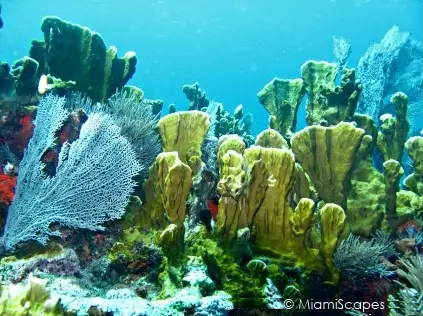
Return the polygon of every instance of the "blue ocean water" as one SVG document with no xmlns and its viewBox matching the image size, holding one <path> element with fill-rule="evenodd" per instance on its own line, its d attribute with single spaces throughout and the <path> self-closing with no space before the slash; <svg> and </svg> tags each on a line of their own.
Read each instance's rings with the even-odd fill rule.
<svg viewBox="0 0 423 316">
<path fill-rule="evenodd" d="M 129 50 L 135 51 L 138 57 L 137 72 L 129 83 L 141 87 L 149 99 L 160 98 L 167 104 L 175 103 L 178 110 L 185 110 L 189 104 L 182 92 L 182 85 L 198 81 L 209 98 L 222 102 L 231 111 L 240 103 L 254 115 L 253 134 L 257 133 L 267 126 L 268 115 L 255 96 L 260 89 L 274 77 L 289 78 L 299 77 L 301 64 L 310 59 L 333 61 L 333 36 L 341 36 L 349 40 L 352 46 L 352 53 L 348 62 L 348 67 L 355 67 L 359 58 L 373 42 L 379 42 L 387 31 L 394 25 L 398 25 L 401 31 L 410 32 L 415 40 L 423 41 L 423 2 L 419 0 L 298 0 L 294 1 L 270 0 L 137 0 L 49 0 L 2 0 L 4 27 L 0 32 L 0 60 L 11 62 L 27 54 L 32 39 L 43 39 L 40 27 L 42 16 L 55 15 L 67 21 L 87 26 L 101 34 L 107 45 L 117 46 L 120 56 Z M 305 126 L 303 108 L 299 114 L 299 128 Z"/>
</svg>

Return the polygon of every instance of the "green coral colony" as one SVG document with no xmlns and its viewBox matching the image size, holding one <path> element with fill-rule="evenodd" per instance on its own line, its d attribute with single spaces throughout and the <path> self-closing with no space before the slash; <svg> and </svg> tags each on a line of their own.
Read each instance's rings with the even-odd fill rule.
<svg viewBox="0 0 423 316">
<path fill-rule="evenodd" d="M 104 211 L 99 223 L 106 221 L 104 232 L 92 231 L 90 227 L 56 219 L 62 215 L 60 205 L 65 197 L 57 195 L 45 228 L 51 236 L 43 247 L 33 241 L 47 232 L 38 228 L 33 238 L 22 238 L 18 248 L 12 243 L 14 224 L 6 224 L 4 237 L 7 251 L 3 253 L 0 268 L 2 279 L 0 315 L 188 315 L 222 315 L 232 308 L 276 308 L 288 312 L 283 302 L 310 298 L 330 302 L 353 292 L 353 283 L 365 289 L 355 292 L 355 301 L 383 301 L 383 295 L 370 291 L 384 283 L 391 315 L 400 315 L 408 308 L 422 309 L 422 271 L 420 221 L 423 217 L 423 136 L 407 137 L 410 128 L 407 119 L 408 96 L 399 90 L 390 99 L 396 115 L 384 115 L 379 128 L 371 117 L 355 112 L 363 88 L 354 69 L 344 68 L 339 86 L 336 82 L 339 67 L 334 63 L 310 60 L 301 66 L 300 78 L 291 80 L 274 78 L 258 94 L 258 100 L 269 113 L 269 127 L 254 137 L 250 135 L 248 115 L 240 105 L 232 115 L 220 103 L 209 100 L 198 84 L 184 86 L 183 91 L 190 102 L 188 111 L 177 111 L 175 105 L 169 105 L 169 114 L 159 118 L 163 101 L 145 99 L 142 89 L 125 85 L 135 72 L 137 61 L 135 53 L 129 52 L 119 59 L 115 46 L 107 49 L 100 35 L 84 27 L 66 22 L 56 17 L 45 17 L 42 23 L 44 41 L 33 41 L 28 55 L 10 67 L 2 62 L 0 70 L 0 94 L 9 96 L 9 101 L 0 98 L 1 115 L 35 117 L 40 93 L 68 96 L 72 92 L 81 91 L 80 99 L 71 96 L 69 119 L 61 119 L 66 127 L 79 109 L 79 122 L 99 127 L 89 120 L 94 116 L 87 108 L 85 94 L 95 104 L 104 104 L 118 90 L 117 102 L 127 107 L 144 106 L 151 110 L 155 128 L 148 137 L 161 138 L 158 151 L 143 148 L 144 155 L 133 148 L 140 162 L 147 164 L 145 155 L 153 155 L 152 163 L 145 166 L 145 176 L 135 176 L 137 186 L 125 200 L 127 204 L 124 216 L 116 221 Z M 79 143 L 93 135 L 82 127 L 74 139 L 60 126 L 52 126 L 53 142 L 64 135 L 66 142 L 56 141 L 54 149 L 69 150 L 67 161 L 73 161 L 76 150 L 88 150 Z M 298 109 L 305 95 L 307 128 L 296 131 Z M 402 159 L 405 152 L 411 158 L 413 170 L 402 183 Z M 9 210 L 8 218 L 22 209 L 24 193 L 19 192 Z M 374 152 L 382 156 L 383 166 L 379 171 L 375 166 Z M 8 203 L 1 199 L 3 226 L 6 221 Z M 51 164 L 42 150 L 44 171 Z M 122 135 L 131 135 L 130 124 L 122 128 Z M 53 178 L 64 177 L 59 164 Z M 47 216 L 48 208 L 32 210 Z M 361 248 L 369 252 L 361 263 Z M 44 123 L 36 121 L 35 135 Z M 122 113 L 136 113 L 129 109 L 121 108 Z M 360 265 L 369 264 L 360 275 Z M 49 99 L 44 105 L 60 101 Z M 44 79 L 45 86 L 36 91 Z M 38 216 L 33 212 L 29 221 Z M 59 233 L 57 222 L 63 225 Z M 289 311 L 297 315 L 304 311 Z"/>
</svg>

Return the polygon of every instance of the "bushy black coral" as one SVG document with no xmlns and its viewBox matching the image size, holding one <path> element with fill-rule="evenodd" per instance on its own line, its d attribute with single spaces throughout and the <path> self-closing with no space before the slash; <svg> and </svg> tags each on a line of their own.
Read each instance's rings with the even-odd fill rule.
<svg viewBox="0 0 423 316">
<path fill-rule="evenodd" d="M 386 256 L 388 249 L 388 245 L 384 244 L 379 244 L 376 240 L 366 241 L 361 241 L 360 237 L 350 234 L 339 246 L 336 251 L 333 258 L 335 266 L 338 268 L 343 276 L 354 278 L 371 278 L 378 275 L 387 276 L 392 274 L 382 262 L 381 264 L 381 257 Z"/>
<path fill-rule="evenodd" d="M 154 114 L 151 103 L 140 101 L 136 95 L 125 92 L 120 92 L 111 97 L 105 107 L 105 111 L 111 115 L 120 127 L 123 135 L 129 140 L 136 152 L 138 159 L 145 167 L 142 171 L 142 175 L 146 176 L 148 171 L 148 167 L 152 165 L 161 149 L 161 145 L 160 138 L 156 131 L 156 127 L 159 116 Z"/>
</svg>

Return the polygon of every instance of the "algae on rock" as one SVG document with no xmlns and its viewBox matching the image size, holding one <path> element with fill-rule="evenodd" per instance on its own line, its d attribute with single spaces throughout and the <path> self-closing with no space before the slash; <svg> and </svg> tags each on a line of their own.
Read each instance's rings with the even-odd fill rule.
<svg viewBox="0 0 423 316">
<path fill-rule="evenodd" d="M 226 249 L 219 247 L 218 243 L 207 233 L 204 226 L 190 235 L 186 241 L 187 247 L 186 255 L 191 256 L 201 256 L 207 266 L 208 273 L 214 280 L 216 284 L 221 284 L 221 288 L 232 296 L 232 301 L 235 307 L 266 307 L 266 298 L 264 294 L 265 283 L 261 275 L 244 272 L 233 256 Z"/>
</svg>

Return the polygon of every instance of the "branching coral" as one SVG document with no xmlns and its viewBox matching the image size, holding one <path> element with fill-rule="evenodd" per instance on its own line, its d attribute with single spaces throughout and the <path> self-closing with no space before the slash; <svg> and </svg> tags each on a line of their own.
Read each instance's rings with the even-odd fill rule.
<svg viewBox="0 0 423 316">
<path fill-rule="evenodd" d="M 254 137 L 250 135 L 253 119 L 251 112 L 244 113 L 244 108 L 241 104 L 236 107 L 232 115 L 227 111 L 224 108 L 223 104 L 207 98 L 205 92 L 201 90 L 198 83 L 195 83 L 191 85 L 183 85 L 183 91 L 190 103 L 188 108 L 190 111 L 195 110 L 206 112 L 210 117 L 210 127 L 207 134 L 207 137 L 217 137 L 230 134 L 236 134 L 243 138 L 247 145 L 249 145 L 254 141 Z M 172 103 L 169 107 L 169 113 L 171 114 L 176 112 L 176 106 Z"/>
<path fill-rule="evenodd" d="M 395 110 L 396 116 L 395 118 L 390 115 L 382 115 L 381 118 L 382 123 L 381 124 L 377 139 L 377 147 L 382 154 L 385 161 L 392 159 L 401 162 L 404 146 L 410 127 L 406 117 L 407 115 L 408 97 L 404 93 L 398 92 L 392 96 L 390 100 Z"/>
<path fill-rule="evenodd" d="M 241 137 L 242 137 L 247 146 L 251 145 L 254 141 L 254 137 L 250 134 L 253 121 L 252 114 L 249 112 L 244 114 L 244 109 L 242 105 L 238 105 L 235 109 L 233 115 L 232 115 L 227 111 L 224 108 L 223 104 L 211 101 L 207 109 L 207 113 L 210 113 L 212 120 L 211 132 L 213 132 L 212 136 L 218 137 L 231 134 L 236 134 Z"/>
<path fill-rule="evenodd" d="M 405 142 L 405 147 L 407 151 L 413 162 L 414 172 L 405 179 L 404 184 L 408 189 L 412 191 L 421 196 L 423 196 L 423 137 L 417 136 L 408 139 L 406 143 Z"/>
<path fill-rule="evenodd" d="M 189 101 L 190 101 L 189 110 L 200 110 L 204 108 L 208 107 L 209 103 L 210 102 L 206 96 L 205 92 L 204 92 L 200 89 L 199 84 L 197 81 L 196 83 L 189 85 L 184 85 L 183 87 L 183 91 Z"/>
</svg>

